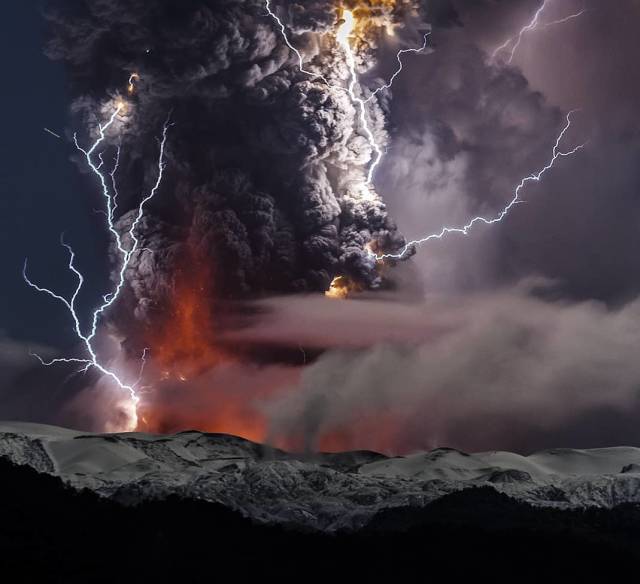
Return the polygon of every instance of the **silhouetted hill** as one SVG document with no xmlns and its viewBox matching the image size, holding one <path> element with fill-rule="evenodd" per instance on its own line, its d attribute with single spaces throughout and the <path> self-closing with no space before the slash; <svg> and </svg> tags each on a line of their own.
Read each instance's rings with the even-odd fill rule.
<svg viewBox="0 0 640 584">
<path fill-rule="evenodd" d="M 368 527 L 357 533 L 330 535 L 256 524 L 221 505 L 175 498 L 126 507 L 87 491 L 79 493 L 65 486 L 59 479 L 0 459 L 0 567 L 3 574 L 16 573 L 6 582 L 84 582 L 214 582 L 231 578 L 234 583 L 253 577 L 280 581 L 354 578 L 378 581 L 404 579 L 427 581 L 445 576 L 520 582 L 563 573 L 576 577 L 634 569 L 639 565 L 640 507 L 626 504 L 613 510 L 561 511 L 533 508 L 486 488 L 468 490 L 442 498 L 423 509 L 391 509 L 378 514 Z"/>
</svg>

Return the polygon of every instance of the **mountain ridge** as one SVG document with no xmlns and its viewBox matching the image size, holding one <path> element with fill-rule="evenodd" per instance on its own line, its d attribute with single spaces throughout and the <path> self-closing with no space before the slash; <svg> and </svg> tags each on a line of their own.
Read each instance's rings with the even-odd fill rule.
<svg viewBox="0 0 640 584">
<path fill-rule="evenodd" d="M 640 502 L 640 448 L 622 447 L 587 450 L 553 449 L 526 456 L 498 451 L 471 454 L 444 448 L 395 457 L 367 451 L 306 454 L 291 453 L 230 435 L 185 431 L 170 436 L 141 433 L 95 434 L 42 425 L 0 421 L 0 457 L 60 478 L 67 484 L 79 490 L 88 489 L 103 497 L 130 505 L 175 496 L 221 504 L 259 522 L 294 526 L 329 532 L 360 529 L 381 511 L 402 507 L 420 509 L 445 496 L 471 488 L 486 487 L 525 503 L 545 508 L 574 509 L 587 507 L 611 508 L 621 504 Z"/>
</svg>

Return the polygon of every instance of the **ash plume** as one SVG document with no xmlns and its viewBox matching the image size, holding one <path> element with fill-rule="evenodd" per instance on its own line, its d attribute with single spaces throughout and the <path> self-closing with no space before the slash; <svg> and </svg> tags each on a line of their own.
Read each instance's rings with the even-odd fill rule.
<svg viewBox="0 0 640 584">
<path fill-rule="evenodd" d="M 335 275 L 346 275 L 365 288 L 379 287 L 382 280 L 366 247 L 372 241 L 387 252 L 400 249 L 405 243 L 378 195 L 364 201 L 355 190 L 373 153 L 357 124 L 357 113 L 347 94 L 299 71 L 299 64 L 267 14 L 263 0 L 208 0 L 173 2 L 51 0 L 46 8 L 52 34 L 47 49 L 49 57 L 67 63 L 75 97 L 72 108 L 84 125 L 95 125 L 95 116 L 112 100 L 124 93 L 130 74 L 130 108 L 119 120 L 123 158 L 118 172 L 120 184 L 118 226 L 124 231 L 131 221 L 130 207 L 152 170 L 151 163 L 156 131 L 170 110 L 174 125 L 167 153 L 169 167 L 161 201 L 154 201 L 139 228 L 141 246 L 127 273 L 128 289 L 113 320 L 119 330 L 131 329 L 131 320 L 148 325 L 165 312 L 178 277 L 205 264 L 217 298 L 247 298 L 271 292 L 325 291 Z M 344 84 L 348 74 L 332 34 L 340 18 L 334 2 L 316 0 L 295 2 L 277 7 L 309 64 L 337 84 Z M 380 144 L 386 142 L 384 111 L 376 100 L 369 103 L 370 118 Z M 409 15 L 409 2 L 399 2 L 399 7 L 384 14 L 399 23 Z"/>
</svg>

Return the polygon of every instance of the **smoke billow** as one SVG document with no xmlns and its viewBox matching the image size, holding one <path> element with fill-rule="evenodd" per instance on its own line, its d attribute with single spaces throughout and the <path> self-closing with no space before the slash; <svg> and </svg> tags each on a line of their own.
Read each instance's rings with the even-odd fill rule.
<svg viewBox="0 0 640 584">
<path fill-rule="evenodd" d="M 405 244 L 378 195 L 363 199 L 358 192 L 373 152 L 358 122 L 358 112 L 345 90 L 349 73 L 334 34 L 339 22 L 339 8 L 329 0 L 300 1 L 272 7 L 282 16 L 295 43 L 305 55 L 305 67 L 324 76 L 328 82 L 301 73 L 296 55 L 287 47 L 263 0 L 218 0 L 171 2 L 60 0 L 48 3 L 52 34 L 47 48 L 50 57 L 67 63 L 75 96 L 72 108 L 84 124 L 95 127 L 106 109 L 124 92 L 129 75 L 137 73 L 117 128 L 107 136 L 112 145 L 121 143 L 119 229 L 129 226 L 140 192 L 154 179 L 158 131 L 170 111 L 172 123 L 167 154 L 169 170 L 160 195 L 137 230 L 141 245 L 127 272 L 128 287 L 113 322 L 129 336 L 166 313 L 178 278 L 205 265 L 217 298 L 246 298 L 272 292 L 325 291 L 335 275 L 345 275 L 365 288 L 379 287 L 382 280 L 366 246 L 371 242 L 388 252 L 398 250 Z M 371 3 L 371 14 L 397 24 L 410 16 L 409 2 Z M 383 109 L 374 99 L 368 106 L 371 123 L 380 145 L 386 141 Z M 371 57 L 375 41 L 359 53 Z"/>
<path fill-rule="evenodd" d="M 637 423 L 640 406 L 640 364 L 636 356 L 640 340 L 640 300 L 613 310 L 598 302 L 574 303 L 543 298 L 553 294 L 546 283 L 526 282 L 496 293 L 445 299 L 431 299 L 424 303 L 383 307 L 374 302 L 356 302 L 349 316 L 311 306 L 307 299 L 306 310 L 277 303 L 271 307 L 303 332 L 308 330 L 318 343 L 336 326 L 342 333 L 341 347 L 328 352 L 304 372 L 298 388 L 267 404 L 273 441 L 300 448 L 373 448 L 393 452 L 406 452 L 446 445 L 467 450 L 506 449 L 525 451 L 558 446 L 589 447 L 639 442 Z M 276 341 L 283 332 L 264 324 L 244 333 L 257 339 Z M 284 333 L 293 338 L 294 329 Z"/>
</svg>

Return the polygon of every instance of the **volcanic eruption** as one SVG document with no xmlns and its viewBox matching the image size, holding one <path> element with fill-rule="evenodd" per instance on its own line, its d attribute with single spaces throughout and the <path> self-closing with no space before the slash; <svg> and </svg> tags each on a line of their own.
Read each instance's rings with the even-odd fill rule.
<svg viewBox="0 0 640 584">
<path fill-rule="evenodd" d="M 569 113 L 545 164 L 521 178 L 500 211 L 482 214 L 410 241 L 401 236 L 376 188 L 376 174 L 387 150 L 390 91 L 408 53 L 427 53 L 430 30 L 423 5 L 409 0 L 311 0 L 289 3 L 255 0 L 161 2 L 152 7 L 120 0 L 105 4 L 64 0 L 50 3 L 49 57 L 64 61 L 71 75 L 74 117 L 89 130 L 87 150 L 75 139 L 80 163 L 99 179 L 113 242 L 111 250 L 113 288 L 93 314 L 91 333 L 85 336 L 75 304 L 84 282 L 69 245 L 71 271 L 79 283 L 70 301 L 27 280 L 32 287 L 65 303 L 76 324 L 75 331 L 90 356 L 55 359 L 44 364 L 78 363 L 99 373 L 100 383 L 129 391 L 129 400 L 121 407 L 134 412 L 122 428 L 170 431 L 188 427 L 236 433 L 258 440 L 277 435 L 282 443 L 311 445 L 308 436 L 332 447 L 352 442 L 351 414 L 318 439 L 316 412 L 336 409 L 317 406 L 314 396 L 300 406 L 291 400 L 276 412 L 281 397 L 295 391 L 303 370 L 332 343 L 257 343 L 238 335 L 262 309 L 256 301 L 273 295 L 312 295 L 339 300 L 394 288 L 395 266 L 414 255 L 415 247 L 451 234 L 467 235 L 475 226 L 499 223 L 521 200 L 521 191 L 551 170 L 559 160 L 577 153 L 585 144 L 564 148 L 575 112 Z M 356 435 L 385 421 L 392 436 L 407 412 L 360 410 Z M 377 57 L 390 47 L 398 66 L 393 73 L 379 66 Z M 113 421 L 102 422 L 102 427 L 114 428 Z"/>
<path fill-rule="evenodd" d="M 143 421 L 149 428 L 155 391 L 165 381 L 185 383 L 220 365 L 252 361 L 244 347 L 221 342 L 221 332 L 243 320 L 239 301 L 281 293 L 324 292 L 335 297 L 387 285 L 375 253 L 393 253 L 407 247 L 372 182 L 388 140 L 385 126 L 386 86 L 374 78 L 363 84 L 360 77 L 375 71 L 377 49 L 402 27 L 427 31 L 419 9 L 411 1 L 308 1 L 278 5 L 260 0 L 161 2 L 152 6 L 124 1 L 97 4 L 88 1 L 51 3 L 47 13 L 51 26 L 48 56 L 66 62 L 75 95 L 71 108 L 84 127 L 100 129 L 99 165 L 86 158 L 101 179 L 117 231 L 131 250 L 122 264 L 116 246 L 112 253 L 114 280 L 125 278 L 97 325 L 119 341 L 125 360 L 145 359 L 141 377 Z M 139 193 L 153 178 L 157 163 L 152 156 L 158 129 L 170 115 L 172 135 L 163 147 L 161 195 L 149 200 L 141 215 Z M 110 188 L 100 170 L 111 153 L 115 158 Z M 225 390 L 208 388 L 221 394 L 215 409 L 225 409 Z M 268 352 L 258 360 L 281 363 L 283 359 Z M 298 360 L 285 355 L 284 364 L 299 365 Z"/>
</svg>

